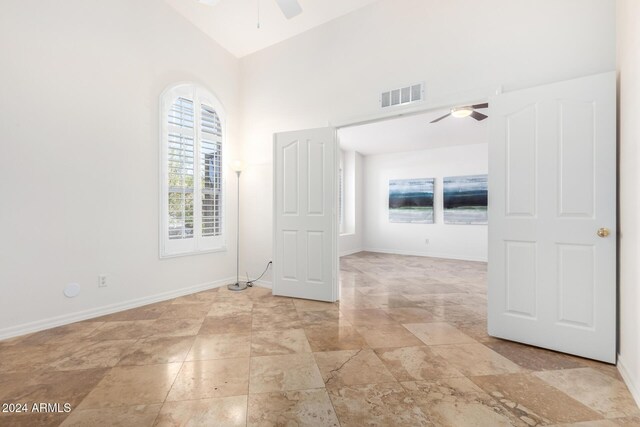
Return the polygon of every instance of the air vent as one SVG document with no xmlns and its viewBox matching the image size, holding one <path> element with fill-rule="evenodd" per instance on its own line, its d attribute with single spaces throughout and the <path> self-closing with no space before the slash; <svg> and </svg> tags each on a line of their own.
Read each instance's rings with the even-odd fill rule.
<svg viewBox="0 0 640 427">
<path fill-rule="evenodd" d="M 380 99 L 381 108 L 385 108 L 414 103 L 424 101 L 424 83 L 419 83 L 408 86 L 383 92 L 382 93 Z"/>
</svg>

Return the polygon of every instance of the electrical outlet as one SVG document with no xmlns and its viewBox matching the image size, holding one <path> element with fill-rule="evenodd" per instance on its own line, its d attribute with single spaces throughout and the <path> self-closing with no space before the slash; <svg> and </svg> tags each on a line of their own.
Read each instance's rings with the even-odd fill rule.
<svg viewBox="0 0 640 427">
<path fill-rule="evenodd" d="M 98 287 L 107 287 L 107 276 L 105 275 L 99 275 L 98 278 Z"/>
</svg>

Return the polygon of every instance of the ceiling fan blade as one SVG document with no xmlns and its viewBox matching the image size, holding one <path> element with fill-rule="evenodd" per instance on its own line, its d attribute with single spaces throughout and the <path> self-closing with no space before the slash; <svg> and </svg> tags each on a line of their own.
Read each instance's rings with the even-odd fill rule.
<svg viewBox="0 0 640 427">
<path fill-rule="evenodd" d="M 474 111 L 471 113 L 471 117 L 472 117 L 478 121 L 481 121 L 487 118 L 488 118 L 488 116 L 484 114 L 480 113 L 476 111 Z"/>
<path fill-rule="evenodd" d="M 297 0 L 275 0 L 278 5 L 287 19 L 290 19 L 302 13 L 302 9 L 300 5 Z"/>
<path fill-rule="evenodd" d="M 450 113 L 447 114 L 432 121 L 429 123 L 435 123 L 448 117 L 452 114 Z"/>
<path fill-rule="evenodd" d="M 470 106 L 474 109 L 478 109 L 487 108 L 489 107 L 489 104 L 487 103 L 480 103 L 482 104 L 477 104 Z"/>
</svg>

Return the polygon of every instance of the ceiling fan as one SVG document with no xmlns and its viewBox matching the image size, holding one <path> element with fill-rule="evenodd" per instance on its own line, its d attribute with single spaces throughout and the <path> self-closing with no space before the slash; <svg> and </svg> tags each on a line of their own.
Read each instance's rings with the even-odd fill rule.
<svg viewBox="0 0 640 427">
<path fill-rule="evenodd" d="M 302 13 L 302 9 L 298 1 L 299 0 L 275 0 L 278 5 L 286 18 L 290 19 Z M 199 0 L 199 2 L 211 6 L 216 4 L 221 0 Z"/>
<path fill-rule="evenodd" d="M 487 103 L 478 104 L 458 107 L 452 107 L 449 113 L 430 122 L 431 123 L 435 123 L 448 117 L 451 116 L 458 118 L 466 117 L 470 116 L 476 120 L 481 121 L 487 118 L 489 116 L 478 112 L 474 110 L 488 108 L 489 104 Z"/>
</svg>

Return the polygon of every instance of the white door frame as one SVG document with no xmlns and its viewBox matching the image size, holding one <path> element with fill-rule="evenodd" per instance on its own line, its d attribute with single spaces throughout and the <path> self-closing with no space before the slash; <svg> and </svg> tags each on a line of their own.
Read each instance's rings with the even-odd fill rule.
<svg viewBox="0 0 640 427">
<path fill-rule="evenodd" d="M 407 117 L 450 108 L 455 105 L 469 105 L 484 102 L 488 102 L 489 97 L 494 94 L 499 94 L 503 92 L 501 87 L 493 91 L 487 90 L 466 93 L 461 95 L 454 95 L 436 102 L 420 104 L 406 108 L 376 113 L 372 113 L 358 118 L 340 118 L 328 122 L 328 126 L 335 128 L 337 148 L 340 149 L 339 130 L 343 128 L 385 121 L 403 117 Z M 340 278 L 339 269 L 339 236 L 336 234 L 337 244 L 337 255 L 336 272 L 335 270 L 336 277 Z M 340 281 L 338 278 L 337 282 L 337 294 L 339 300 L 340 290 Z M 336 172 L 339 168 L 339 159 L 337 155 L 335 161 Z"/>
</svg>

